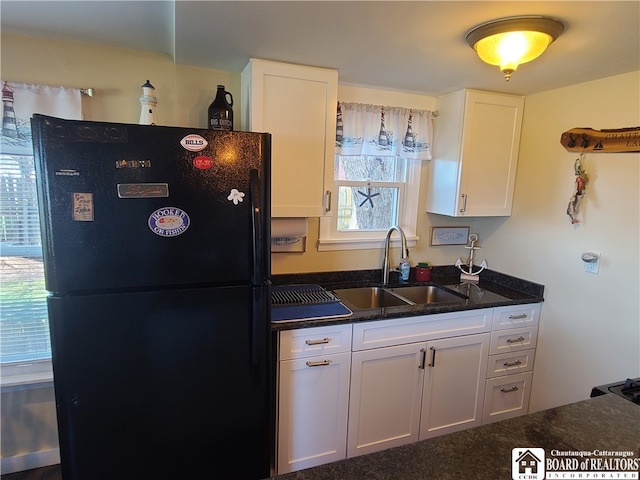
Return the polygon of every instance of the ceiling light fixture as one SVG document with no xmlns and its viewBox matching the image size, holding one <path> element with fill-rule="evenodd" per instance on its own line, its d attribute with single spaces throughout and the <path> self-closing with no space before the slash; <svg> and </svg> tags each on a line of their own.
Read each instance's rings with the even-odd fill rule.
<svg viewBox="0 0 640 480">
<path fill-rule="evenodd" d="M 482 60 L 489 64 L 499 66 L 507 82 L 520 64 L 528 62 L 540 56 L 545 50 L 564 30 L 564 24 L 560 21 L 546 16 L 516 16 L 489 21 L 473 28 L 466 35 L 466 41 L 477 53 Z"/>
</svg>

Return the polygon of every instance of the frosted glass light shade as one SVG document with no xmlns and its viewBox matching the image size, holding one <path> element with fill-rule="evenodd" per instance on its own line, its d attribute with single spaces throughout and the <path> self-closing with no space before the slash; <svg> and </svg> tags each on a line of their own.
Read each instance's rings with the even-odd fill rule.
<svg viewBox="0 0 640 480">
<path fill-rule="evenodd" d="M 499 66 L 507 81 L 520 64 L 528 62 L 540 56 L 565 28 L 560 21 L 546 17 L 528 16 L 526 17 L 513 17 L 492 21 L 478 26 L 467 33 L 466 38 L 469 44 L 486 63 Z"/>
</svg>

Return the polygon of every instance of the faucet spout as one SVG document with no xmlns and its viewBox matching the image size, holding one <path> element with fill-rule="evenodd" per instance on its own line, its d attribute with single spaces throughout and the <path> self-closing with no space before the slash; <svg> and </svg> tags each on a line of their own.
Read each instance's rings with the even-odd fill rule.
<svg viewBox="0 0 640 480">
<path fill-rule="evenodd" d="M 390 260 L 389 255 L 391 234 L 395 231 L 400 235 L 401 239 L 401 257 L 408 257 L 408 251 L 406 237 L 402 229 L 398 226 L 393 226 L 388 229 L 385 241 L 384 256 L 382 268 L 382 285 L 385 286 L 389 284 L 390 268 Z"/>
</svg>

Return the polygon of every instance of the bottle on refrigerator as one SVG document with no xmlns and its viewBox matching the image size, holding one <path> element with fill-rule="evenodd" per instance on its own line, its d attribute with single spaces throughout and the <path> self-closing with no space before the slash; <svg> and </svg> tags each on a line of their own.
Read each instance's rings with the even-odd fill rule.
<svg viewBox="0 0 640 480">
<path fill-rule="evenodd" d="M 233 131 L 233 98 L 231 93 L 225 90 L 225 85 L 217 85 L 217 90 L 215 99 L 208 108 L 208 128 L 214 130 Z"/>
</svg>

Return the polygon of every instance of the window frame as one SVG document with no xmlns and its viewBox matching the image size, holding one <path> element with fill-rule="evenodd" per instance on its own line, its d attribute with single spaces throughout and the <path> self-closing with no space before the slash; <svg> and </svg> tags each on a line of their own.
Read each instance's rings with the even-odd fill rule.
<svg viewBox="0 0 640 480">
<path fill-rule="evenodd" d="M 335 193 L 330 200 L 330 209 L 320 220 L 320 226 L 318 242 L 318 251 L 333 251 L 383 248 L 387 232 L 379 230 L 366 232 L 362 231 L 338 231 L 337 226 L 337 196 L 338 186 L 353 183 L 352 181 L 336 181 L 334 171 L 337 155 L 333 159 L 334 168 L 330 168 L 331 176 L 325 179 L 326 190 Z M 418 242 L 417 227 L 423 160 L 405 159 L 407 163 L 404 187 L 400 190 L 398 210 L 398 224 L 404 231 L 409 247 L 414 247 Z M 398 236 L 392 236 L 392 244 L 400 243 Z M 393 186 L 401 182 L 385 183 L 385 186 Z"/>
</svg>

